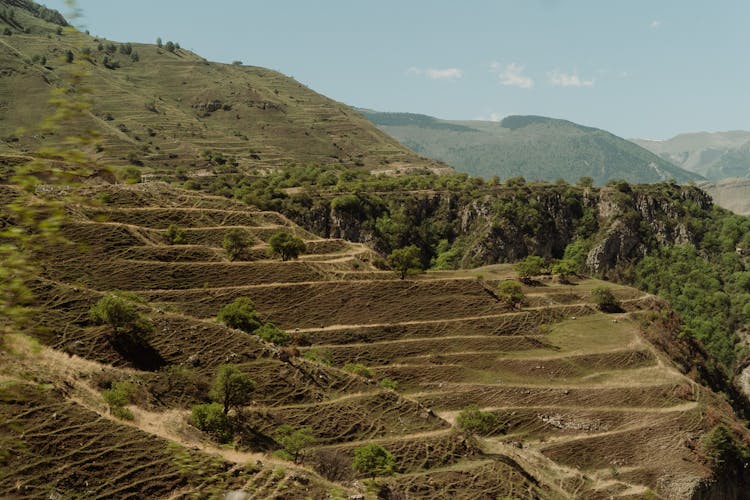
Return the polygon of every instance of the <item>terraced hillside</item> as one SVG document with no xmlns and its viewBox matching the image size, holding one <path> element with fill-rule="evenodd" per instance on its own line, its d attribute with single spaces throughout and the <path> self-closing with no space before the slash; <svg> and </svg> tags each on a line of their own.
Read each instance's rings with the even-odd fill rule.
<svg viewBox="0 0 750 500">
<path fill-rule="evenodd" d="M 260 67 L 212 63 L 178 46 L 172 50 L 154 45 L 109 41 L 63 27 L 61 18 L 40 19 L 31 1 L 0 0 L 0 8 L 14 13 L 0 20 L 0 66 L 0 153 L 12 159 L 33 154 L 41 145 L 54 144 L 59 138 L 54 134 L 37 132 L 36 126 L 49 116 L 47 97 L 52 89 L 67 89 L 78 75 L 85 74 L 85 86 L 74 84 L 74 90 L 94 104 L 81 123 L 67 123 L 67 132 L 89 128 L 101 136 L 100 161 L 115 165 L 135 164 L 151 175 L 164 175 L 174 178 L 178 166 L 182 175 L 210 175 L 215 171 L 250 171 L 295 163 L 340 164 L 377 170 L 389 170 L 427 167 L 449 172 L 446 166 L 421 158 L 382 132 L 351 108 L 322 96 L 285 75 Z M 84 86 L 89 93 L 77 92 Z M 19 134 L 19 126 L 27 130 Z"/>
<path fill-rule="evenodd" d="M 0 495 L 28 497 L 56 494 L 75 497 L 178 497 L 244 490 L 252 498 L 322 498 L 360 494 L 390 498 L 510 498 L 715 497 L 734 471 L 715 468 L 703 436 L 722 423 L 740 439 L 748 439 L 725 401 L 685 376 L 640 334 L 641 322 L 660 301 L 629 288 L 613 286 L 623 311 L 604 315 L 592 304 L 591 289 L 602 283 L 587 279 L 566 285 L 547 278 L 523 289 L 527 301 L 519 309 L 505 304 L 495 292 L 498 281 L 516 278 L 510 266 L 496 266 L 470 271 L 428 273 L 412 280 L 398 280 L 394 273 L 374 269 L 368 247 L 311 235 L 277 213 L 252 210 L 239 203 L 155 184 L 83 188 L 78 202 L 69 204 L 64 232 L 70 243 L 51 245 L 39 254 L 45 271 L 35 287 L 39 308 L 35 338 L 12 337 L 0 363 L 0 450 Z M 233 363 L 256 382 L 252 402 L 241 409 L 234 446 L 220 446 L 187 423 L 191 405 L 207 400 L 207 384 L 221 364 Z M 113 341 L 107 327 L 93 325 L 87 311 L 106 291 L 126 290 L 140 296 L 139 308 L 156 326 L 147 343 L 134 350 Z M 217 310 L 237 297 L 251 298 L 264 321 L 271 321 L 292 334 L 293 347 L 284 349 L 216 322 Z M 355 448 L 375 441 L 395 455 L 396 476 L 378 478 L 374 490 L 351 467 Z M 284 423 L 295 429 L 309 427 L 315 441 L 302 451 L 300 465 L 269 455 L 279 447 L 278 430 Z M 286 263 L 266 255 L 270 235 L 282 228 L 305 238 L 309 252 Z M 129 407 L 133 420 L 117 419 L 102 399 L 101 390 L 126 380 L 137 388 Z M 238 227 L 256 237 L 246 260 L 229 262 L 220 244 L 225 234 Z M 479 436 L 457 426 L 462 410 L 470 404 L 494 415 L 493 425 Z M 177 223 L 186 235 L 181 244 L 167 244 L 166 229 Z"/>
</svg>

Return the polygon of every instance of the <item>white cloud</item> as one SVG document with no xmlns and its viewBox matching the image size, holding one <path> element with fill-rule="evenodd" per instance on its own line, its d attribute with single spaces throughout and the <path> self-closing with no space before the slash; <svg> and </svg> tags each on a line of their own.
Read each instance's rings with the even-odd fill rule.
<svg viewBox="0 0 750 500">
<path fill-rule="evenodd" d="M 658 20 L 653 20 L 649 25 L 650 28 L 655 30 L 661 27 L 662 22 Z"/>
<path fill-rule="evenodd" d="M 497 74 L 502 84 L 506 86 L 512 86 L 526 89 L 534 87 L 534 80 L 531 78 L 523 74 L 524 67 L 516 63 L 511 63 L 504 66 L 497 62 L 492 62 L 490 65 L 490 71 Z"/>
<path fill-rule="evenodd" d="M 556 70 L 555 71 L 548 73 L 549 81 L 553 86 L 568 87 L 590 87 L 594 85 L 594 80 L 592 79 L 587 80 L 580 77 L 577 72 L 569 73 L 563 73 Z"/>
<path fill-rule="evenodd" d="M 460 79 L 463 75 L 463 71 L 458 68 L 445 68 L 441 69 L 431 68 L 423 69 L 416 67 L 411 67 L 407 69 L 407 74 L 422 76 L 435 80 L 449 80 Z"/>
</svg>

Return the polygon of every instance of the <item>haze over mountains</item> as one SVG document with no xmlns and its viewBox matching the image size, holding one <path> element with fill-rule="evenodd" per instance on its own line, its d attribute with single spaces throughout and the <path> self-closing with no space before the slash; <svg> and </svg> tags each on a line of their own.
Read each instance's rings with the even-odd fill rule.
<svg viewBox="0 0 750 500">
<path fill-rule="evenodd" d="M 405 113 L 384 113 L 366 110 L 359 110 L 376 125 L 418 153 L 447 163 L 460 171 L 489 178 L 497 175 L 501 178 L 522 176 L 530 180 L 554 181 L 558 179 L 574 182 L 584 176 L 592 177 L 598 185 L 613 179 L 622 179 L 637 183 L 657 182 L 673 179 L 679 182 L 700 179 L 700 175 L 682 169 L 631 142 L 599 129 L 583 126 L 569 121 L 537 116 L 509 116 L 499 122 L 442 120 L 428 116 Z"/>
<path fill-rule="evenodd" d="M 750 177 L 750 131 L 729 131 L 727 132 L 702 132 L 681 134 L 667 140 L 659 141 L 644 139 L 633 139 L 634 142 L 667 160 L 685 169 L 699 174 L 709 179 L 715 180 L 736 177 Z"/>
</svg>

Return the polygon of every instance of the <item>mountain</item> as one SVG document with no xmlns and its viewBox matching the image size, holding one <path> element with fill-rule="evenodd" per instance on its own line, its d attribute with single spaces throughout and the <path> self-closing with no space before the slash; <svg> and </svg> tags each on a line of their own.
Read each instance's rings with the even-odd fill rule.
<svg viewBox="0 0 750 500">
<path fill-rule="evenodd" d="M 203 174 L 234 169 L 243 172 L 293 163 L 341 164 L 373 170 L 390 170 L 428 167 L 440 171 L 451 171 L 444 165 L 420 157 L 380 131 L 352 109 L 315 92 L 291 78 L 269 69 L 238 64 L 223 64 L 210 62 L 170 41 L 162 46 L 114 42 L 72 30 L 58 13 L 27 0 L 0 0 L 0 53 L 0 155 L 25 157 L 42 146 L 60 140 L 60 136 L 35 130 L 50 110 L 47 100 L 52 90 L 68 88 L 79 75 L 86 74 L 82 82 L 74 85 L 93 104 L 77 127 L 90 129 L 101 136 L 99 160 L 112 165 L 141 165 L 144 172 L 170 174 L 178 167 Z"/>
<path fill-rule="evenodd" d="M 744 178 L 730 178 L 713 181 L 701 181 L 696 185 L 708 193 L 713 199 L 715 203 L 724 208 L 741 215 L 750 215 L 750 179 Z"/>
<path fill-rule="evenodd" d="M 699 174 L 707 178 L 716 180 L 733 177 L 750 177 L 750 131 L 730 131 L 726 132 L 704 132 L 680 134 L 670 139 L 661 141 L 642 139 L 633 139 L 634 142 L 665 159 L 685 169 Z"/>
<path fill-rule="evenodd" d="M 573 183 L 583 176 L 591 176 L 598 185 L 613 179 L 624 179 L 630 182 L 644 183 L 675 179 L 678 183 L 701 177 L 686 171 L 632 143 L 603 130 L 579 125 L 569 121 L 537 116 L 510 116 L 499 122 L 442 120 L 428 116 L 405 113 L 385 113 L 367 110 L 359 110 L 375 125 L 418 153 L 445 162 L 460 171 L 489 178 L 496 175 L 502 178 L 522 176 L 528 179 L 553 181 L 561 178 Z"/>
</svg>

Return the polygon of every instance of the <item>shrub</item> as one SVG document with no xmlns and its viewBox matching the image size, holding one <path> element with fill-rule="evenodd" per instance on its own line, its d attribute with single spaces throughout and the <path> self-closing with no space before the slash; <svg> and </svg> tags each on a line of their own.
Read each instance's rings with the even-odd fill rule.
<svg viewBox="0 0 750 500">
<path fill-rule="evenodd" d="M 170 41 L 168 41 L 165 46 L 166 50 L 169 52 L 174 52 L 176 48 L 174 42 Z"/>
<path fill-rule="evenodd" d="M 239 259 L 245 252 L 249 246 L 253 244 L 253 238 L 245 231 L 238 228 L 233 228 L 228 231 L 223 239 L 222 246 L 226 252 L 228 257 L 232 261 Z"/>
<path fill-rule="evenodd" d="M 363 377 L 369 379 L 373 378 L 373 373 L 371 369 L 361 364 L 357 363 L 349 363 L 344 366 L 344 370 L 349 372 Z"/>
<path fill-rule="evenodd" d="M 515 268 L 523 281 L 529 281 L 531 277 L 540 274 L 544 268 L 544 260 L 542 257 L 531 255 L 520 261 L 515 264 Z"/>
<path fill-rule="evenodd" d="M 296 430 L 290 426 L 285 424 L 278 427 L 275 433 L 275 440 L 283 447 L 283 451 L 288 455 L 290 459 L 296 462 L 298 461 L 301 451 L 315 442 L 311 428 L 307 426 Z"/>
<path fill-rule="evenodd" d="M 162 48 L 163 44 L 161 37 L 157 37 L 156 42 L 156 44 L 158 48 Z"/>
<path fill-rule="evenodd" d="M 170 224 L 165 232 L 165 236 L 169 244 L 172 245 L 180 244 L 184 242 L 185 233 L 180 227 L 175 224 Z"/>
<path fill-rule="evenodd" d="M 253 302 L 248 298 L 244 297 L 239 297 L 232 302 L 223 306 L 220 310 L 217 316 L 218 321 L 226 326 L 244 331 L 248 333 L 252 333 L 260 327 L 262 323 L 256 311 L 255 311 Z"/>
<path fill-rule="evenodd" d="M 216 438 L 220 442 L 228 442 L 233 437 L 233 427 L 227 415 L 223 412 L 222 405 L 217 403 L 212 403 L 208 404 L 193 405 L 191 415 L 191 424 L 200 430 L 209 434 Z"/>
<path fill-rule="evenodd" d="M 210 396 L 215 402 L 223 405 L 223 413 L 228 414 L 230 408 L 238 408 L 250 402 L 255 386 L 255 382 L 246 374 L 241 371 L 234 365 L 227 364 L 219 366 L 216 378 L 210 392 Z"/>
<path fill-rule="evenodd" d="M 395 466 L 395 460 L 392 454 L 380 445 L 373 443 L 355 448 L 355 457 L 352 466 L 358 472 L 369 475 L 373 478 L 378 475 L 388 475 L 393 474 Z"/>
<path fill-rule="evenodd" d="M 515 308 L 521 305 L 525 298 L 521 285 L 517 281 L 507 280 L 499 283 L 498 288 L 498 295 L 503 302 Z"/>
<path fill-rule="evenodd" d="M 459 414 L 456 419 L 458 427 L 468 432 L 483 435 L 487 435 L 493 432 L 498 427 L 498 417 L 494 413 L 481 411 L 477 405 L 473 404 L 464 408 Z"/>
<path fill-rule="evenodd" d="M 552 266 L 551 272 L 559 276 L 560 282 L 565 283 L 569 283 L 570 276 L 575 275 L 578 266 L 575 262 L 571 260 L 563 259 L 558 262 Z"/>
<path fill-rule="evenodd" d="M 405 279 L 407 275 L 416 274 L 422 271 L 423 267 L 420 258 L 420 252 L 418 247 L 414 245 L 412 245 L 395 250 L 388 256 L 387 261 L 390 267 L 399 275 L 400 279 Z"/>
<path fill-rule="evenodd" d="M 389 378 L 383 378 L 379 383 L 380 386 L 387 389 L 396 390 L 398 389 L 399 383 Z"/>
<path fill-rule="evenodd" d="M 745 462 L 750 458 L 750 450 L 744 443 L 738 443 L 728 428 L 722 424 L 718 424 L 701 438 L 701 444 L 704 452 L 710 464 L 715 468 L 722 468 L 727 464 L 737 464 Z"/>
<path fill-rule="evenodd" d="M 287 232 L 278 232 L 271 236 L 269 243 L 272 253 L 279 255 L 283 261 L 297 258 L 302 253 L 306 251 L 306 246 L 303 240 L 300 239 Z"/>
<path fill-rule="evenodd" d="M 132 399 L 136 391 L 135 385 L 131 382 L 127 381 L 123 381 L 113 383 L 110 389 L 105 389 L 102 393 L 102 397 L 108 405 L 112 414 L 119 418 L 130 420 L 134 418 L 132 412 L 124 407 L 132 402 Z"/>
<path fill-rule="evenodd" d="M 591 294 L 592 299 L 599 308 L 600 310 L 608 312 L 614 312 L 620 309 L 619 302 L 609 287 L 603 286 L 599 286 L 592 289 Z"/>
<path fill-rule="evenodd" d="M 256 329 L 254 333 L 264 340 L 279 346 L 287 346 L 291 340 L 291 336 L 286 332 L 280 329 L 271 323 L 267 323 Z"/>
<path fill-rule="evenodd" d="M 314 348 L 303 352 L 302 357 L 308 360 L 322 364 L 327 365 L 332 365 L 332 355 L 330 351 Z"/>
<path fill-rule="evenodd" d="M 89 317 L 95 324 L 104 325 L 109 325 L 114 335 L 126 334 L 130 335 L 134 340 L 145 340 L 146 336 L 153 331 L 153 326 L 149 319 L 144 315 L 139 313 L 134 302 L 135 298 L 127 297 L 120 293 L 109 293 L 104 296 L 93 306 L 89 309 Z"/>
</svg>

